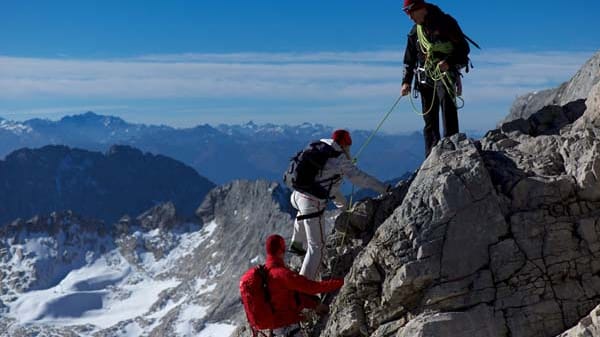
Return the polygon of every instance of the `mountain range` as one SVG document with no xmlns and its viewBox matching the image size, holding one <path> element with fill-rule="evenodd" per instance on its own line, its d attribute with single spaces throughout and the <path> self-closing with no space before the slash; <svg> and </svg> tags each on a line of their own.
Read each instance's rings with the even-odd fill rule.
<svg viewBox="0 0 600 337">
<path fill-rule="evenodd" d="M 128 145 L 146 152 L 164 155 L 180 161 L 196 169 L 201 175 L 218 184 L 238 179 L 255 179 L 280 180 L 292 156 L 313 140 L 329 137 L 334 128 L 328 126 L 307 123 L 295 126 L 270 124 L 258 125 L 252 122 L 242 125 L 201 125 L 189 128 L 179 128 L 129 123 L 120 118 L 87 112 L 83 114 L 64 117 L 57 121 L 35 119 L 19 122 L 0 119 L 0 156 L 6 156 L 11 152 L 24 147 L 36 148 L 48 145 L 61 145 L 93 151 L 105 152 L 113 145 Z M 423 140 L 420 132 L 402 135 L 379 133 L 359 157 L 359 167 L 383 180 L 397 178 L 396 172 L 414 171 L 423 160 Z M 358 130 L 352 132 L 355 152 L 365 141 L 371 132 Z"/>
</svg>

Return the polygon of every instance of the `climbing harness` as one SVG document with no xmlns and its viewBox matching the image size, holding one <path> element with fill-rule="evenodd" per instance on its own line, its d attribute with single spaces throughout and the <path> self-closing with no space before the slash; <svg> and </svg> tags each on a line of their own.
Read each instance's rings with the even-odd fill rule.
<svg viewBox="0 0 600 337">
<path fill-rule="evenodd" d="M 417 25 L 417 30 L 418 45 L 422 53 L 426 55 L 425 64 L 421 67 L 417 68 L 417 81 L 421 84 L 427 83 L 427 77 L 433 81 L 433 92 L 431 104 L 424 112 L 420 112 L 416 107 L 413 101 L 413 97 L 417 98 L 416 90 L 410 98 L 410 102 L 414 112 L 422 116 L 426 115 L 432 110 L 435 100 L 437 88 L 437 83 L 441 81 L 446 91 L 454 101 L 458 109 L 464 108 L 464 99 L 458 93 L 457 85 L 461 78 L 453 79 L 447 71 L 442 72 L 439 66 L 439 59 L 434 57 L 435 53 L 448 54 L 452 53 L 454 48 L 451 42 L 431 43 L 427 38 L 422 25 Z M 457 104 L 459 100 L 461 103 Z"/>
</svg>

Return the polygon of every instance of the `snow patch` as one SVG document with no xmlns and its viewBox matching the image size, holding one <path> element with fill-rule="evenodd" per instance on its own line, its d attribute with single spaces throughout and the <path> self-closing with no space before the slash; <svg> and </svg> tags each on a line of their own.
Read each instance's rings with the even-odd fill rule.
<svg viewBox="0 0 600 337">
<path fill-rule="evenodd" d="M 214 220 L 201 228 L 190 225 L 184 229 L 166 232 L 159 229 L 134 232 L 133 237 L 137 242 L 133 265 L 121 254 L 109 237 L 101 237 L 95 233 L 83 233 L 78 226 L 71 226 L 68 231 L 61 231 L 50 237 L 47 233 L 22 233 L 20 238 L 8 238 L 4 243 L 7 247 L 2 255 L 6 267 L 14 272 L 21 270 L 34 281 L 38 278 L 35 287 L 23 293 L 0 296 L 7 307 L 2 315 L 15 320 L 17 325 L 68 327 L 78 325 L 87 325 L 92 327 L 81 336 L 91 336 L 103 329 L 111 329 L 111 335 L 118 337 L 145 336 L 156 327 L 160 325 L 169 313 L 178 313 L 177 321 L 172 324 L 177 333 L 173 336 L 229 336 L 236 327 L 225 322 L 203 325 L 201 321 L 208 313 L 208 303 L 196 302 L 190 305 L 192 298 L 189 293 L 181 293 L 181 281 L 169 276 L 169 271 L 200 246 L 215 242 L 213 237 L 218 224 Z M 189 287 L 193 297 L 215 291 L 217 284 L 208 277 L 195 279 Z M 224 273 L 223 264 L 219 263 L 209 268 L 209 277 Z M 149 246 L 164 254 L 161 258 L 157 259 L 147 250 Z M 223 255 L 219 251 L 210 255 L 215 259 Z M 42 279 L 44 287 L 37 285 Z"/>
<path fill-rule="evenodd" d="M 137 337 L 142 336 L 142 335 L 144 331 L 139 325 L 137 322 L 132 322 L 126 326 L 116 333 L 119 333 L 114 337 Z"/>
<path fill-rule="evenodd" d="M 215 266 L 210 266 L 209 269 L 209 277 L 212 278 L 213 278 L 220 275 L 222 271 L 222 264 L 220 263 Z"/>
<path fill-rule="evenodd" d="M 209 307 L 197 305 L 190 305 L 185 307 L 180 311 L 179 318 L 175 327 L 175 332 L 178 337 L 196 337 L 197 333 L 192 323 L 196 320 L 202 319 L 207 313 Z"/>
<path fill-rule="evenodd" d="M 203 231 L 204 231 L 206 236 L 212 236 L 215 230 L 219 225 L 214 220 L 210 222 L 210 223 L 203 227 Z"/>
<path fill-rule="evenodd" d="M 215 290 L 217 285 L 215 284 L 207 285 L 208 281 L 207 279 L 197 279 L 195 283 L 194 289 L 196 294 L 200 295 L 202 294 L 211 292 Z"/>
<path fill-rule="evenodd" d="M 162 281 L 156 281 L 142 277 L 134 273 L 124 259 L 119 259 L 119 263 L 115 265 L 113 259 L 100 258 L 91 264 L 71 272 L 56 286 L 45 290 L 33 291 L 23 294 L 14 302 L 9 304 L 10 310 L 8 314 L 22 324 L 39 323 L 61 326 L 84 324 L 90 324 L 103 328 L 111 327 L 119 322 L 137 317 L 146 313 L 153 303 L 157 301 L 160 293 L 165 290 L 176 286 L 178 283 L 172 280 Z M 119 253 L 115 251 L 110 254 L 114 256 Z"/>
<path fill-rule="evenodd" d="M 195 249 L 212 236 L 218 225 L 215 221 L 212 221 L 198 231 L 183 233 L 174 239 L 178 241 L 176 246 L 165 256 L 157 260 L 152 252 L 142 252 L 139 255 L 143 269 L 148 273 L 152 275 L 156 275 L 167 272 L 172 268 L 176 266 L 176 263 L 184 257 L 193 253 Z M 135 232 L 137 240 L 152 241 L 160 241 L 161 232 L 157 229 L 144 234 Z"/>
<path fill-rule="evenodd" d="M 12 134 L 20 135 L 26 133 L 30 133 L 34 130 L 32 128 L 26 125 L 19 123 L 6 120 L 2 119 L 0 119 L 0 129 L 2 129 L 14 133 Z"/>
<path fill-rule="evenodd" d="M 163 308 L 156 312 L 150 315 L 146 316 L 147 318 L 154 319 L 160 319 L 172 310 L 183 303 L 184 302 L 186 298 L 182 297 L 181 299 L 177 301 L 169 300 L 163 307 Z"/>
</svg>

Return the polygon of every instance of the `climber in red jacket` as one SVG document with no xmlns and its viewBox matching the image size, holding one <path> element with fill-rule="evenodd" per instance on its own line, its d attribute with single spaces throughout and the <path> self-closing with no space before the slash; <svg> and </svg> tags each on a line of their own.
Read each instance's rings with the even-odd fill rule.
<svg viewBox="0 0 600 337">
<path fill-rule="evenodd" d="M 268 271 L 268 286 L 271 298 L 271 302 L 275 313 L 278 328 L 273 330 L 274 336 L 284 336 L 289 337 L 300 336 L 300 328 L 298 323 L 304 319 L 301 311 L 304 309 L 315 309 L 318 314 L 324 314 L 328 312 L 328 306 L 320 303 L 318 299 L 314 295 L 321 293 L 331 292 L 341 288 L 344 282 L 343 279 L 333 279 L 319 282 L 311 280 L 287 268 L 284 262 L 285 246 L 285 240 L 280 235 L 272 235 L 267 238 L 266 246 L 267 256 L 266 266 Z"/>
</svg>

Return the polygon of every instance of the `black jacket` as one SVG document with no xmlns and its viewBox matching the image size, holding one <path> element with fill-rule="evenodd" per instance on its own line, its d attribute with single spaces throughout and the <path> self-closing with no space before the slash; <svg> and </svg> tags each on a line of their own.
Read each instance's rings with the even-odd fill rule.
<svg viewBox="0 0 600 337">
<path fill-rule="evenodd" d="M 432 43 L 441 42 L 451 42 L 454 48 L 453 52 L 447 55 L 443 54 L 437 55 L 433 55 L 436 59 L 445 60 L 453 68 L 457 70 L 467 65 L 470 49 L 462 31 L 456 20 L 451 16 L 441 11 L 440 7 L 430 4 L 426 4 L 427 8 L 427 13 L 423 27 L 428 40 Z M 405 66 L 402 84 L 411 84 L 414 75 L 415 67 L 424 65 L 426 55 L 422 53 L 421 49 L 418 44 L 417 29 L 415 24 L 408 35 L 408 39 L 404 57 L 404 62 Z"/>
</svg>

